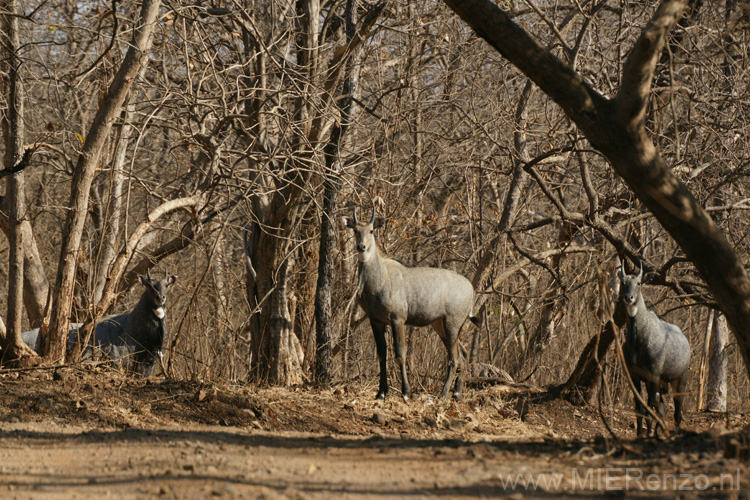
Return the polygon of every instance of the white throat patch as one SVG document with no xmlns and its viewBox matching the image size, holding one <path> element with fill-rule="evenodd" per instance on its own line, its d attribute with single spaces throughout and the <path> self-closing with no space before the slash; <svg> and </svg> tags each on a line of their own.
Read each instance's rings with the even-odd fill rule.
<svg viewBox="0 0 750 500">
<path fill-rule="evenodd" d="M 154 313 L 159 319 L 163 319 L 165 316 L 165 311 L 163 307 L 160 307 L 154 310 Z"/>
<path fill-rule="evenodd" d="M 631 318 L 636 316 L 637 312 L 637 305 L 633 304 L 625 304 L 627 312 L 627 313 Z"/>
</svg>

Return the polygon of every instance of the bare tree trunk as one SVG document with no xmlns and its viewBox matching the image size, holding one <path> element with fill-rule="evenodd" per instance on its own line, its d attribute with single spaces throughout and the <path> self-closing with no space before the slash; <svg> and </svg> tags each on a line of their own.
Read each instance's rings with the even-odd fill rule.
<svg viewBox="0 0 750 500">
<path fill-rule="evenodd" d="M 287 280 L 290 262 L 288 242 L 277 235 L 258 231 L 258 237 L 253 239 L 253 248 L 246 260 L 251 261 L 248 267 L 256 271 L 252 278 L 253 292 L 250 297 L 252 306 L 257 308 L 258 321 L 254 324 L 257 329 L 251 331 L 250 354 L 251 377 L 256 381 L 282 385 L 289 385 L 300 383 L 302 378 L 299 342 L 293 328 L 293 319 L 289 306 Z"/>
<path fill-rule="evenodd" d="M 611 322 L 607 322 L 596 335 L 592 337 L 582 351 L 576 366 L 566 382 L 554 391 L 574 404 L 579 405 L 585 405 L 591 402 L 599 386 L 600 368 L 599 361 L 603 359 L 606 352 L 614 339 L 614 329 Z"/>
<path fill-rule="evenodd" d="M 24 251 L 24 302 L 29 322 L 31 328 L 36 328 L 41 326 L 46 313 L 47 302 L 49 298 L 49 284 L 36 243 L 31 224 L 25 217 L 21 222 L 20 230 L 23 231 Z"/>
<path fill-rule="evenodd" d="M 21 62 L 16 51 L 19 45 L 17 9 L 15 0 L 8 0 L 2 9 L 9 13 L 4 16 L 4 26 L 7 39 L 4 43 L 8 77 L 7 84 L 9 109 L 7 119 L 3 121 L 6 148 L 5 155 L 5 169 L 11 168 L 19 162 L 23 154 L 24 129 L 23 114 L 23 89 L 20 79 L 20 68 Z M 7 203 L 9 211 L 10 246 L 9 253 L 8 312 L 8 325 L 11 337 L 18 337 L 22 330 L 23 287 L 23 272 L 24 268 L 23 253 L 23 233 L 20 229 L 20 223 L 25 211 L 24 172 L 20 171 L 7 178 Z M 16 356 L 15 342 L 10 342 L 6 351 L 6 358 Z"/>
<path fill-rule="evenodd" d="M 73 175 L 68 215 L 63 237 L 54 295 L 54 301 L 48 333 L 43 351 L 46 359 L 54 363 L 65 359 L 70 314 L 73 300 L 78 257 L 81 250 L 81 240 L 88 211 L 90 190 L 98 163 L 113 123 L 119 113 L 133 83 L 143 65 L 147 63 L 152 34 L 160 6 L 160 0 L 143 0 L 139 17 L 135 24 L 133 39 L 120 67 L 113 80 L 106 95 L 97 112 L 87 135 Z"/>
<path fill-rule="evenodd" d="M 708 366 L 707 395 L 708 395 L 706 409 L 712 412 L 726 412 L 727 408 L 727 374 L 728 370 L 727 357 L 728 330 L 726 319 L 720 312 L 716 312 L 714 316 L 710 346 L 710 354 Z"/>
<path fill-rule="evenodd" d="M 727 319 L 720 311 L 712 310 L 709 316 L 709 329 L 706 333 L 708 344 L 708 352 L 704 350 L 700 376 L 700 385 L 698 407 L 713 412 L 727 412 L 727 354 L 728 332 Z M 742 53 L 735 43 L 729 43 L 724 54 L 723 68 L 725 75 L 729 76 L 736 71 L 736 61 L 742 59 Z M 733 0 L 727 0 L 725 12 L 725 23 L 728 30 L 739 5 Z M 722 205 L 731 198 L 729 186 L 724 185 L 715 193 L 714 197 L 718 206 Z M 732 95 L 735 90 L 729 78 L 723 91 L 728 95 Z M 707 399 L 704 406 L 702 395 L 704 388 L 704 377 L 706 367 L 707 371 L 706 387 Z M 723 211 L 715 215 L 717 222 L 723 222 L 727 217 L 727 213 Z M 747 15 L 747 6 L 745 5 L 745 15 Z"/>
<path fill-rule="evenodd" d="M 216 291 L 217 313 L 228 323 L 231 317 L 230 312 L 231 306 L 227 293 L 230 288 L 227 282 L 229 268 L 227 265 L 227 257 L 225 245 L 225 238 L 219 236 L 213 249 L 210 254 L 212 263 L 212 273 Z M 215 223 L 217 231 L 221 234 L 220 228 L 221 224 Z"/>
<path fill-rule="evenodd" d="M 49 292 L 49 283 L 46 276 L 32 228 L 28 219 L 24 218 L 20 223 L 20 229 L 23 233 L 24 249 L 24 282 L 23 287 L 24 303 L 27 315 L 31 328 L 36 328 L 41 326 L 45 313 L 45 308 Z M 0 228 L 10 241 L 10 224 L 8 218 L 4 216 L 7 211 L 7 198 L 3 196 L 0 200 Z"/>
<path fill-rule="evenodd" d="M 594 337 L 592 337 L 582 351 L 576 366 L 566 382 L 559 386 L 554 391 L 574 404 L 581 405 L 589 404 L 593 401 L 600 383 L 601 371 L 601 363 L 604 359 L 608 350 L 615 338 L 615 331 L 612 320 L 607 322 Z M 613 318 L 614 324 L 621 330 L 626 322 L 626 313 L 622 304 L 618 303 L 615 308 Z"/>
<path fill-rule="evenodd" d="M 356 113 L 355 99 L 359 97 L 359 76 L 361 60 L 361 48 L 357 47 L 353 52 L 347 64 L 347 72 L 342 92 L 347 98 L 343 105 L 341 123 L 334 126 L 324 152 L 326 170 L 324 177 L 323 209 L 319 247 L 318 279 L 315 296 L 316 342 L 316 353 L 314 374 L 316 383 L 323 386 L 330 385 L 332 378 L 333 361 L 332 308 L 332 294 L 334 275 L 334 257 L 336 226 L 336 216 L 341 181 L 339 177 L 341 168 L 341 147 L 346 138 L 348 128 Z M 357 22 L 357 11 L 356 0 L 348 0 L 345 14 L 347 41 L 351 41 L 355 34 Z"/>
<path fill-rule="evenodd" d="M 321 221 L 319 248 L 318 277 L 315 295 L 316 352 L 314 374 L 315 383 L 321 386 L 330 386 L 332 379 L 333 360 L 332 309 L 332 289 L 334 274 L 333 252 L 336 247 L 335 242 L 336 225 L 335 220 L 338 203 L 338 195 L 340 188 L 340 181 L 338 177 L 340 162 L 337 143 L 341 134 L 341 127 L 336 127 L 332 134 L 331 141 L 326 149 L 326 163 L 329 170 L 325 175 L 323 203 L 323 210 Z"/>
<path fill-rule="evenodd" d="M 117 241 L 120 231 L 120 222 L 122 207 L 124 178 L 124 166 L 127 152 L 129 148 L 132 129 L 130 122 L 134 109 L 133 105 L 129 104 L 123 114 L 113 157 L 111 169 L 111 174 L 106 182 L 97 187 L 103 192 L 106 184 L 108 187 L 108 201 L 102 228 L 100 250 L 95 271 L 92 276 L 94 280 L 92 301 L 93 305 L 101 300 L 108 273 L 110 266 L 115 258 Z"/>
<path fill-rule="evenodd" d="M 294 316 L 292 312 L 296 304 L 295 300 L 290 300 L 288 290 L 286 289 L 288 281 L 287 277 L 290 265 L 290 259 L 285 259 L 278 273 L 277 288 L 271 296 L 270 318 L 268 322 L 273 344 L 273 351 L 276 357 L 271 364 L 270 378 L 272 383 L 287 386 L 300 384 L 302 380 L 302 367 L 303 359 L 301 355 L 302 351 L 300 343 L 294 331 Z"/>
<path fill-rule="evenodd" d="M 247 248 L 245 256 L 248 278 L 248 297 L 251 307 L 257 309 L 258 317 L 251 321 L 250 374 L 253 379 L 280 385 L 296 384 L 302 381 L 302 359 L 297 355 L 302 349 L 293 328 L 293 313 L 289 308 L 287 279 L 290 263 L 292 229 L 296 225 L 303 188 L 310 181 L 311 171 L 301 166 L 308 162 L 313 165 L 317 158 L 310 146 L 320 144 L 322 120 L 312 106 L 312 96 L 317 95 L 315 85 L 320 77 L 316 70 L 319 64 L 317 56 L 319 48 L 320 4 L 319 0 L 299 0 L 295 3 L 300 31 L 297 37 L 297 61 L 303 78 L 298 84 L 302 90 L 295 101 L 294 122 L 299 129 L 290 142 L 296 157 L 290 169 L 283 173 L 277 185 L 283 186 L 271 196 L 256 200 L 256 215 L 267 229 L 259 232 L 256 224 L 251 224 L 252 246 Z"/>
<path fill-rule="evenodd" d="M 711 337 L 715 315 L 715 310 L 709 308 L 708 312 L 701 356 L 698 373 L 698 411 L 705 411 L 706 407 L 705 400 L 705 394 L 708 365 L 710 354 Z"/>
<path fill-rule="evenodd" d="M 23 285 L 24 263 L 24 233 L 21 227 L 21 220 L 25 215 L 25 208 L 24 172 L 21 171 L 10 177 L 7 183 L 9 208 L 10 230 L 9 272 L 8 295 L 8 319 L 9 335 L 4 354 L 4 361 L 15 360 L 32 355 L 29 348 L 25 346 L 21 339 L 21 335 L 23 328 Z M 12 140 L 15 147 L 9 151 L 13 164 L 19 158 L 17 146 L 23 146 Z M 11 136 L 17 135 L 11 132 Z"/>
<path fill-rule="evenodd" d="M 9 240 L 10 245 L 9 260 L 8 311 L 9 330 L 3 337 L 3 362 L 17 362 L 25 358 L 34 358 L 37 356 L 21 339 L 24 301 L 24 262 L 25 248 L 22 221 L 26 214 L 24 171 L 20 170 L 7 179 L 7 203 L 9 211 Z M 6 169 L 13 169 L 22 162 L 24 155 L 24 95 L 20 71 L 21 61 L 17 52 L 19 45 L 17 7 L 15 0 L 5 0 L 2 5 L 4 30 L 3 53 L 7 75 L 6 85 L 8 104 L 8 111 L 2 125 L 5 142 L 5 152 L 4 165 Z"/>
</svg>

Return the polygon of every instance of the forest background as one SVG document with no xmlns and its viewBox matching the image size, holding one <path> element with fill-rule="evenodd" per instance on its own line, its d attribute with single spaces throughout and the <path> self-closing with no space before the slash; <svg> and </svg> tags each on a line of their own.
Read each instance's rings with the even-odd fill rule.
<svg viewBox="0 0 750 500">
<path fill-rule="evenodd" d="M 169 272 L 180 276 L 169 297 L 166 373 L 174 378 L 282 384 L 358 382 L 375 385 L 377 364 L 368 322 L 356 304 L 357 264 L 351 236 L 340 220 L 356 206 L 362 218 L 376 211 L 388 220 L 376 236 L 383 251 L 411 264 L 451 268 L 473 281 L 482 327 L 466 330 L 463 340 L 473 371 L 552 387 L 573 400 L 590 401 L 600 380 L 600 357 L 614 402 L 628 391 L 609 347 L 614 337 L 609 311 L 622 326 L 621 311 L 611 309 L 611 282 L 619 254 L 655 273 L 654 286 L 646 287 L 647 304 L 686 333 L 693 349 L 688 409 L 704 404 L 706 367 L 725 364 L 729 410 L 747 410 L 748 383 L 740 332 L 728 340 L 720 306 L 725 305 L 684 252 L 629 187 L 559 105 L 440 2 L 287 1 L 159 2 L 4 1 L 0 5 L 4 21 L 2 101 L 5 171 L 0 225 L 8 237 L 0 243 L 0 272 L 8 286 L 0 301 L 7 325 L 0 325 L 6 361 L 33 359 L 16 341 L 16 332 L 41 326 L 49 332 L 44 358 L 55 363 L 66 358 L 63 340 L 68 321 L 93 323 L 105 314 L 130 309 L 140 293 L 137 274 Z M 615 97 L 629 80 L 625 61 L 662 8 L 689 3 L 656 59 L 645 100 L 643 126 L 672 175 L 686 186 L 728 239 L 740 263 L 748 262 L 748 28 L 745 8 L 737 3 L 601 1 L 504 2 L 499 7 L 600 95 Z M 436 334 L 426 329 L 409 330 L 408 357 L 414 390 L 435 392 L 443 376 L 445 353 Z"/>
</svg>

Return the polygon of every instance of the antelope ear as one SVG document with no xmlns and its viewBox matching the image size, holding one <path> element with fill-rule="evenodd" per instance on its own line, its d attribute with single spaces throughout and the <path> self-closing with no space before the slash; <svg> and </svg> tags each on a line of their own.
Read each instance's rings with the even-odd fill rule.
<svg viewBox="0 0 750 500">
<path fill-rule="evenodd" d="M 374 218 L 373 225 L 373 229 L 376 229 L 380 227 L 384 224 L 385 220 L 386 219 L 382 216 L 377 216 Z"/>
<path fill-rule="evenodd" d="M 347 216 L 343 216 L 342 218 L 342 222 L 343 220 L 345 226 L 349 228 L 354 228 L 356 224 L 355 224 L 353 219 Z"/>
<path fill-rule="evenodd" d="M 170 275 L 167 280 L 168 287 L 175 283 L 178 277 L 177 275 Z"/>
<path fill-rule="evenodd" d="M 148 279 L 145 277 L 141 275 L 138 275 L 138 279 L 139 283 L 143 285 L 147 285 L 148 283 Z"/>
<path fill-rule="evenodd" d="M 656 273 L 652 272 L 647 272 L 643 277 L 641 281 L 641 283 L 646 284 L 651 283 L 656 277 Z"/>
</svg>

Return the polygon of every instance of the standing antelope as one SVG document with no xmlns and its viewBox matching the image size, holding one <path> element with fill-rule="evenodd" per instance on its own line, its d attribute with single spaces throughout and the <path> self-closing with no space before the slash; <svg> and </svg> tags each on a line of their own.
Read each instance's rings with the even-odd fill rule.
<svg viewBox="0 0 750 500">
<path fill-rule="evenodd" d="M 367 222 L 358 222 L 355 207 L 352 217 L 343 217 L 345 225 L 354 231 L 359 263 L 359 277 L 358 302 L 368 317 L 373 331 L 380 365 L 380 382 L 376 399 L 385 399 L 388 392 L 387 371 L 387 345 L 385 335 L 386 326 L 391 325 L 396 360 L 401 372 L 403 398 L 409 398 L 411 393 L 406 371 L 404 336 L 405 325 L 421 327 L 431 325 L 439 335 L 446 348 L 448 356 L 448 373 L 442 393 L 443 398 L 447 397 L 455 379 L 454 397 L 460 398 L 463 385 L 463 361 L 459 347 L 459 335 L 467 318 L 478 325 L 478 319 L 471 314 L 475 293 L 470 282 L 464 277 L 450 270 L 426 267 L 410 267 L 379 253 L 373 232 L 384 223 L 383 217 L 376 217 L 374 209 L 371 219 Z"/>
<path fill-rule="evenodd" d="M 621 266 L 617 273 L 621 283 L 621 298 L 629 315 L 623 349 L 628 371 L 640 395 L 642 381 L 646 385 L 648 397 L 647 404 L 663 418 L 666 412 L 662 396 L 671 387 L 674 399 L 676 428 L 679 429 L 682 419 L 681 410 L 687 379 L 690 356 L 690 346 L 680 328 L 659 318 L 654 312 L 647 309 L 641 291 L 642 284 L 649 281 L 643 279 L 643 265 L 639 262 L 640 268 L 637 275 L 627 275 Z M 644 410 L 638 398 L 635 398 L 637 436 L 641 435 Z M 647 436 L 651 434 L 652 420 L 647 417 Z"/>
</svg>

